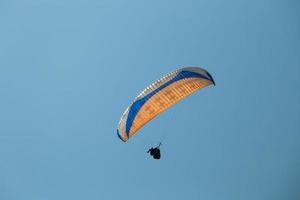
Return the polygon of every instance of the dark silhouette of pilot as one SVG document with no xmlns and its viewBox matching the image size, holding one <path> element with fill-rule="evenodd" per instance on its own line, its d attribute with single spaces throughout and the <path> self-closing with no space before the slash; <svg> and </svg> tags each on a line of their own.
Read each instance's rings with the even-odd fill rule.
<svg viewBox="0 0 300 200">
<path fill-rule="evenodd" d="M 150 153 L 151 157 L 152 155 L 154 159 L 160 159 L 161 157 L 160 149 L 159 149 L 161 144 L 159 144 L 159 146 L 154 148 L 152 147 L 149 149 L 147 153 Z"/>
</svg>

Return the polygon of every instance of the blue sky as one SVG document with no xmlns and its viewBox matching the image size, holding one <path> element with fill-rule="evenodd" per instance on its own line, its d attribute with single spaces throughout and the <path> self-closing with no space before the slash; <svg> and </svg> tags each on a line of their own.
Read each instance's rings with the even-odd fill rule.
<svg viewBox="0 0 300 200">
<path fill-rule="evenodd" d="M 299 2 L 295 0 L 280 0 L 226 1 L 218 0 L 152 1 L 40 0 L 36 1 L 0 0 L 0 199 L 6 200 L 125 199 L 151 199 L 260 200 L 299 200 L 300 169 L 300 43 Z M 134 138 L 123 144 L 116 136 L 117 123 L 124 109 L 143 88 L 161 76 L 182 66 L 204 66 L 214 77 L 217 86 L 199 91 L 170 109 L 149 123 Z M 162 159 L 158 161 L 152 159 L 146 154 L 147 148 L 158 143 L 161 138 L 165 138 L 162 150 Z"/>
</svg>

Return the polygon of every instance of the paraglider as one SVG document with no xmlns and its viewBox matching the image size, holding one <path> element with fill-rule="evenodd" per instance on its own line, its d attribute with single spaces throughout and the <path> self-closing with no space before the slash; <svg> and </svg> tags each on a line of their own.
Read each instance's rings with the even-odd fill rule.
<svg viewBox="0 0 300 200">
<path fill-rule="evenodd" d="M 211 75 L 205 69 L 198 67 L 185 67 L 176 70 L 164 76 L 151 84 L 147 87 L 134 99 L 133 103 L 128 106 L 122 115 L 118 125 L 117 133 L 119 138 L 124 142 L 126 142 L 130 138 L 137 133 L 139 129 L 143 127 L 144 125 L 164 111 L 179 101 L 185 98 L 196 91 L 210 85 L 216 85 Z"/>
<path fill-rule="evenodd" d="M 161 158 L 160 149 L 161 144 L 160 142 L 159 146 L 155 147 L 156 148 L 151 147 L 147 152 L 148 153 L 150 153 L 151 157 L 152 155 L 154 159 L 160 159 Z"/>
</svg>

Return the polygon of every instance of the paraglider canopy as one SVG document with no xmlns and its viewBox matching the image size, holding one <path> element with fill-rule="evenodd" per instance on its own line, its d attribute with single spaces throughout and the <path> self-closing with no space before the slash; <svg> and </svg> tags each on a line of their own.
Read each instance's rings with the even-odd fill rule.
<svg viewBox="0 0 300 200">
<path fill-rule="evenodd" d="M 134 99 L 134 102 L 127 107 L 120 119 L 117 131 L 118 136 L 121 140 L 125 142 L 136 133 L 142 127 L 152 119 L 161 113 L 165 110 L 194 92 L 207 86 L 212 85 L 216 85 L 212 77 L 206 70 L 199 67 L 185 67 L 174 71 L 164 76 L 147 87 Z"/>
</svg>

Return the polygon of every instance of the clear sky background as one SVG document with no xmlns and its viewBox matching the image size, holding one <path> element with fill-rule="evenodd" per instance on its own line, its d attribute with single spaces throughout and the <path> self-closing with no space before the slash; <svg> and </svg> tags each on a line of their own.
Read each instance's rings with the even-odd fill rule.
<svg viewBox="0 0 300 200">
<path fill-rule="evenodd" d="M 88 200 L 110 199 L 147 200 L 158 199 L 183 200 L 298 200 L 300 196 L 300 5 L 299 0 L 205 0 L 164 1 L 160 0 L 145 1 L 137 0 L 128 1 L 98 0 L 0 0 L 0 200 Z M 201 90 L 170 109 L 144 127 L 136 136 L 126 143 L 119 140 L 116 134 L 117 124 L 122 113 L 140 91 L 153 81 L 182 66 L 202 66 L 210 72 L 216 81 L 216 85 Z M 161 161 L 154 160 L 145 153 L 151 145 L 156 145 L 164 137 Z"/>
</svg>

